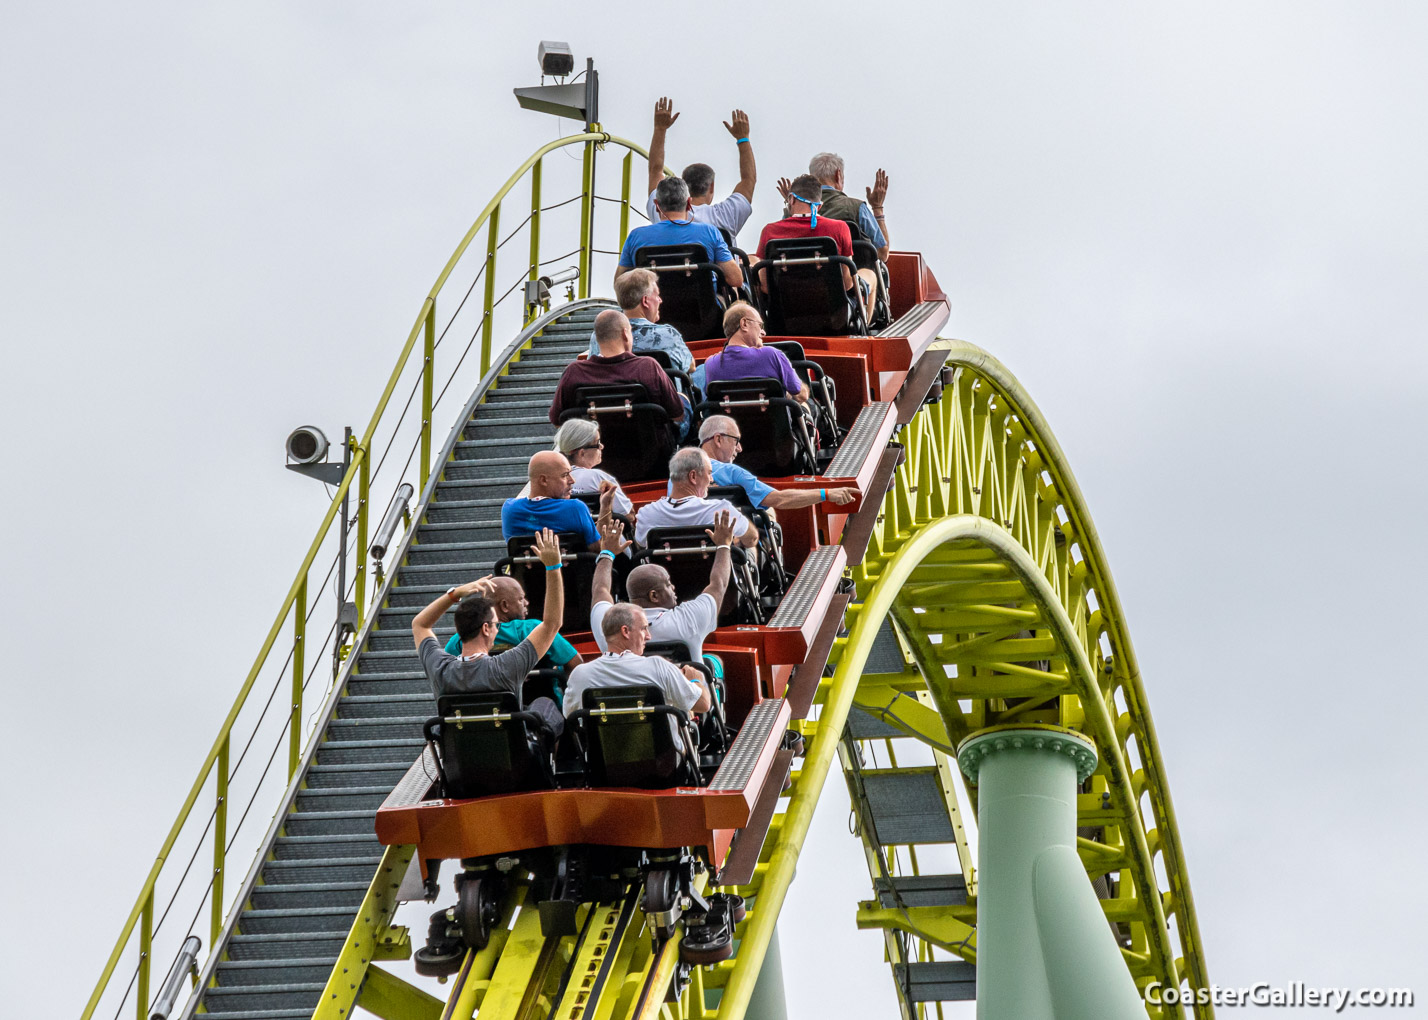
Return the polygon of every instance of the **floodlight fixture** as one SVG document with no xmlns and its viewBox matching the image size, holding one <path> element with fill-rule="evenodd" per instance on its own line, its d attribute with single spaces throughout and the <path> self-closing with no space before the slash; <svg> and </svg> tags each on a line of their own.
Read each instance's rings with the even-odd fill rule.
<svg viewBox="0 0 1428 1020">
<path fill-rule="evenodd" d="M 538 61 L 542 75 L 557 77 L 567 77 L 574 69 L 574 55 L 568 43 L 560 41 L 541 41 L 538 48 Z"/>
<path fill-rule="evenodd" d="M 587 132 L 598 122 L 598 74 L 593 67 L 593 59 L 587 59 L 583 82 L 519 88 L 513 90 L 519 104 L 523 108 L 585 123 Z M 543 73 L 551 73 L 545 70 L 547 59 L 545 47 L 564 44 L 541 43 L 540 57 Z M 568 71 L 573 65 L 573 59 L 567 53 L 566 58 L 570 63 L 561 65 Z M 561 54 L 550 54 L 555 57 Z"/>
<path fill-rule="evenodd" d="M 315 426 L 301 426 L 290 433 L 285 443 L 288 459 L 293 463 L 302 465 L 317 463 L 325 458 L 329 443 L 324 433 Z"/>
</svg>

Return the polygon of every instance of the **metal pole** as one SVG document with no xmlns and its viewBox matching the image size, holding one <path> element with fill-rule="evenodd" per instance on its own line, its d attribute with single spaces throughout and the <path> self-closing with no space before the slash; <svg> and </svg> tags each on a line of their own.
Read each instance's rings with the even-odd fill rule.
<svg viewBox="0 0 1428 1020">
<path fill-rule="evenodd" d="M 482 324 L 480 371 L 483 378 L 489 369 L 492 357 L 492 340 L 495 288 L 495 270 L 497 250 L 499 239 L 500 205 L 491 211 L 488 227 L 487 257 L 485 265 L 484 316 Z"/>
<path fill-rule="evenodd" d="M 536 161 L 531 170 L 531 202 L 529 272 L 528 280 L 537 281 L 540 275 L 540 236 L 542 175 L 543 159 Z M 538 307 L 528 308 L 527 324 L 539 315 Z"/>
<path fill-rule="evenodd" d="M 141 919 L 136 1001 L 136 1014 L 139 1020 L 147 1020 L 150 978 L 150 958 L 152 954 L 152 937 L 154 902 L 154 893 L 151 887 L 144 903 Z"/>
<path fill-rule="evenodd" d="M 757 980 L 745 1014 L 749 1020 L 786 1020 L 787 1011 L 778 934 L 776 928 L 769 941 Z"/>
<path fill-rule="evenodd" d="M 153 1010 L 149 1013 L 149 1020 L 168 1020 L 182 990 L 184 977 L 189 974 L 195 972 L 197 955 L 201 948 L 201 940 L 196 936 L 189 936 L 182 945 L 179 954 L 176 958 L 155 1002 Z"/>
<path fill-rule="evenodd" d="M 346 576 L 350 486 L 343 493 L 339 526 L 339 548 L 337 596 L 338 606 L 338 645 L 342 639 L 342 609 L 346 599 Z M 352 439 L 352 429 L 345 426 L 343 446 L 343 473 L 344 479 L 350 466 Z"/>
<path fill-rule="evenodd" d="M 292 659 L 292 678 L 289 735 L 288 778 L 291 779 L 297 769 L 300 757 L 304 667 L 305 623 L 307 612 L 307 579 L 304 578 L 297 592 L 294 603 L 294 643 Z"/>
<path fill-rule="evenodd" d="M 578 296 L 582 299 L 589 297 L 589 274 L 592 257 L 590 249 L 591 226 L 593 217 L 593 189 L 591 183 L 593 176 L 594 150 L 593 142 L 587 141 L 584 146 L 582 173 L 582 194 L 580 227 L 579 284 Z"/>
<path fill-rule="evenodd" d="M 359 467 L 359 484 L 357 518 L 357 557 L 355 592 L 356 610 L 356 619 L 355 630 L 360 631 L 365 618 L 367 562 L 364 551 L 367 547 L 369 517 L 371 460 L 370 445 L 361 448 L 361 461 Z"/>
<path fill-rule="evenodd" d="M 1144 1020 L 1145 1008 L 1076 851 L 1076 795 L 1079 784 L 1096 768 L 1096 747 L 1085 736 L 1056 726 L 1020 729 L 991 729 L 972 736 L 959 747 L 958 762 L 967 777 L 978 786 L 977 1016 L 982 1020 Z"/>
<path fill-rule="evenodd" d="M 226 860 L 226 821 L 231 737 L 225 736 L 216 765 L 216 801 L 213 854 L 213 883 L 211 897 L 210 945 L 216 944 L 222 929 L 224 914 L 224 875 Z"/>
<path fill-rule="evenodd" d="M 622 172 L 622 189 L 620 223 L 619 246 L 622 250 L 629 233 L 630 207 L 630 199 L 633 151 L 628 151 L 623 161 Z"/>
<path fill-rule="evenodd" d="M 435 311 L 435 302 L 432 298 L 425 318 L 423 347 L 424 353 L 422 388 L 421 458 L 419 470 L 420 488 L 424 492 L 431 466 L 431 427 L 434 381 Z"/>
</svg>

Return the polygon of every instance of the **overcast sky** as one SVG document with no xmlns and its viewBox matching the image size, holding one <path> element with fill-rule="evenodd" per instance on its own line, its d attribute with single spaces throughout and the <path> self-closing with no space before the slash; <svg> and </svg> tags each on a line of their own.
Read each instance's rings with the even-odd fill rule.
<svg viewBox="0 0 1428 1020">
<path fill-rule="evenodd" d="M 536 41 L 562 37 L 602 70 L 602 120 L 612 132 L 646 140 L 653 100 L 668 93 L 683 113 L 670 138 L 669 162 L 710 161 L 725 191 L 737 176 L 734 145 L 718 121 L 744 107 L 761 171 L 754 225 L 776 214 L 772 183 L 824 148 L 843 152 L 855 195 L 884 166 L 894 247 L 923 251 L 953 304 L 945 334 L 985 346 L 1019 375 L 1058 433 L 1098 523 L 1136 642 L 1174 796 L 1213 981 L 1413 986 L 1422 1000 L 1423 684 L 1424 473 L 1419 453 L 1425 426 L 1425 10 L 1420 3 L 1237 2 L 815 5 L 747 9 L 545 3 L 494 16 L 477 4 L 10 4 L 0 15 L 0 248 L 6 376 L 3 416 L 5 694 L 1 792 L 13 950 L 0 956 L 7 1015 L 77 1016 L 186 789 L 265 633 L 325 507 L 320 487 L 281 470 L 281 441 L 292 425 L 364 423 L 431 281 L 500 180 L 557 129 L 553 119 L 517 110 L 508 89 L 536 82 Z M 791 1017 L 895 1013 L 879 936 L 852 930 L 868 881 L 839 778 L 832 778 L 781 926 Z"/>
</svg>

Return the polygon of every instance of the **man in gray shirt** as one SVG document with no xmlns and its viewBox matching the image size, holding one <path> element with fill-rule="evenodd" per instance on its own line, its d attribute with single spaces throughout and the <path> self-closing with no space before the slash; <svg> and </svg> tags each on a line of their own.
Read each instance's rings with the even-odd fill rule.
<svg viewBox="0 0 1428 1020">
<path fill-rule="evenodd" d="M 538 533 L 532 551 L 546 567 L 546 590 L 541 623 L 512 649 L 492 656 L 490 650 L 500 625 L 493 605 L 477 593 L 484 586 L 481 580 L 449 589 L 417 614 L 412 621 L 413 637 L 424 669 L 436 697 L 455 693 L 511 690 L 519 700 L 524 678 L 551 646 L 563 615 L 563 591 L 560 544 L 553 531 L 545 529 Z M 451 606 L 456 605 L 455 622 L 462 644 L 460 656 L 446 653 L 438 643 L 432 627 Z M 564 716 L 551 698 L 536 698 L 527 708 L 546 721 L 557 738 L 563 730 Z"/>
</svg>

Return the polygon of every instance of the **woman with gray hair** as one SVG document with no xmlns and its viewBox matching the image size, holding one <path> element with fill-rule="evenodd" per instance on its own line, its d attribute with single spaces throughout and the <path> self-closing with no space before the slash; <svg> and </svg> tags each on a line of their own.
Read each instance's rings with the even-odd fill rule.
<svg viewBox="0 0 1428 1020">
<path fill-rule="evenodd" d="M 599 493 L 602 482 L 608 481 L 616 486 L 613 509 L 616 514 L 628 515 L 633 508 L 632 502 L 619 486 L 618 480 L 597 466 L 601 462 L 603 449 L 598 424 L 588 419 L 572 418 L 561 425 L 556 434 L 554 448 L 569 460 L 574 483 L 572 494 Z"/>
</svg>

